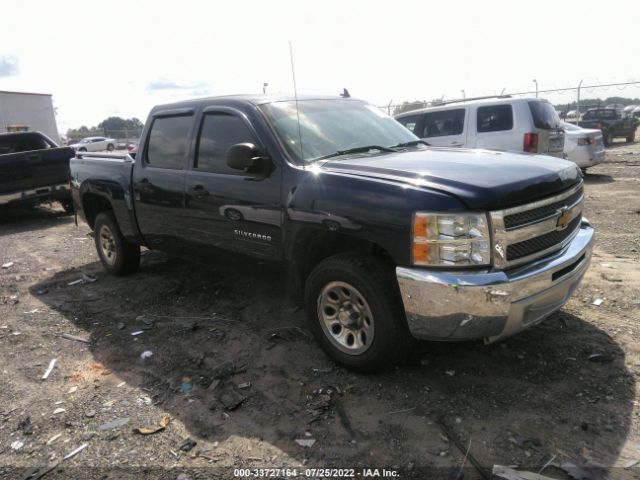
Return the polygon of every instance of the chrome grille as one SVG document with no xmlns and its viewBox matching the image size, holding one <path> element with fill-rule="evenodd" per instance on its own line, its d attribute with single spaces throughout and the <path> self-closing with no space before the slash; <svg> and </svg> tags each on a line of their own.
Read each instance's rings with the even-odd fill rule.
<svg viewBox="0 0 640 480">
<path fill-rule="evenodd" d="M 583 189 L 581 188 L 569 197 L 554 203 L 529 210 L 523 211 L 504 216 L 504 223 L 507 230 L 513 229 L 544 218 L 555 213 L 560 208 L 568 204 L 570 205 L 578 201 L 583 194 Z"/>
<path fill-rule="evenodd" d="M 531 261 L 561 249 L 571 241 L 580 228 L 584 196 L 582 183 L 563 192 L 536 202 L 499 211 L 490 212 L 493 238 L 493 262 L 496 267 L 505 269 Z"/>
<path fill-rule="evenodd" d="M 507 261 L 513 261 L 536 253 L 542 251 L 559 244 L 573 233 L 573 232 L 579 225 L 581 221 L 581 217 L 577 217 L 569 223 L 566 229 L 559 231 L 553 231 L 538 237 L 537 237 L 507 246 Z"/>
</svg>

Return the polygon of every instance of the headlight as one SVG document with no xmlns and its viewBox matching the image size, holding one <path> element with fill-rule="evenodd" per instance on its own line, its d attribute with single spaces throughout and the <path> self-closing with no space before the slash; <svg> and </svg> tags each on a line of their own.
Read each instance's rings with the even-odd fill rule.
<svg viewBox="0 0 640 480">
<path fill-rule="evenodd" d="M 412 264 L 417 265 L 445 266 L 490 265 L 490 237 L 486 214 L 473 214 L 447 215 L 418 212 L 414 215 L 412 235 Z"/>
</svg>

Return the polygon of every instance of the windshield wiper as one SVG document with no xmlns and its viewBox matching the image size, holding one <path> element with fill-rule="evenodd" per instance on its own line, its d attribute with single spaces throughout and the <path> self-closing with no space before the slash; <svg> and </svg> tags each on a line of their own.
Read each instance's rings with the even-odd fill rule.
<svg viewBox="0 0 640 480">
<path fill-rule="evenodd" d="M 385 147 L 377 145 L 370 145 L 366 146 L 361 146 L 347 149 L 343 150 L 339 150 L 331 154 L 330 154 L 313 159 L 316 161 L 331 158 L 354 153 L 362 153 L 367 152 L 371 150 L 377 150 L 383 152 L 395 152 L 395 150 L 389 147 Z"/>
<path fill-rule="evenodd" d="M 415 146 L 421 144 L 428 146 L 432 146 L 429 143 L 423 140 L 412 140 L 414 141 L 402 142 L 404 143 L 399 143 L 388 148 L 399 148 Z"/>
</svg>

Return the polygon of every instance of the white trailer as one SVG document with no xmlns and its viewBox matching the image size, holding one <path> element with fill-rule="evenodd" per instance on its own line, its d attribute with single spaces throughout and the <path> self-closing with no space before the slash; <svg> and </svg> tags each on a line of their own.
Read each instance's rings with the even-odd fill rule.
<svg viewBox="0 0 640 480">
<path fill-rule="evenodd" d="M 0 133 L 6 132 L 29 131 L 39 131 L 45 134 L 56 142 L 60 141 L 57 128 L 51 94 L 30 93 L 22 92 L 0 91 Z"/>
</svg>

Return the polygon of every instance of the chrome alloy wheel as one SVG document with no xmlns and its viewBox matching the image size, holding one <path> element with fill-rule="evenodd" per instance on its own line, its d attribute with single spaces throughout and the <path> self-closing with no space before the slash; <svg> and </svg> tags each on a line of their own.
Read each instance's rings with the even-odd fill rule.
<svg viewBox="0 0 640 480">
<path fill-rule="evenodd" d="M 359 355 L 365 352 L 371 345 L 374 339 L 374 318 L 368 303 L 357 289 L 348 283 L 340 281 L 335 281 L 327 284 L 321 291 L 317 300 L 317 311 L 323 331 L 332 344 L 341 351 L 350 355 Z"/>
<path fill-rule="evenodd" d="M 109 265 L 113 265 L 116 261 L 117 254 L 116 251 L 115 238 L 110 228 L 106 225 L 102 225 L 99 231 L 99 243 L 102 255 L 104 259 Z"/>
</svg>

